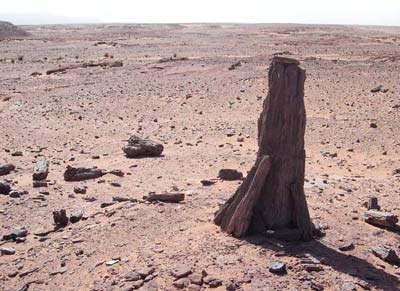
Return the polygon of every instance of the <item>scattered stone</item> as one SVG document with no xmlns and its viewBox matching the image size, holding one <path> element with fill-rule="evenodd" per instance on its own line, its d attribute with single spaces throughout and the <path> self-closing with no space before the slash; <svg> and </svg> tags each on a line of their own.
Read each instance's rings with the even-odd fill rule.
<svg viewBox="0 0 400 291">
<path fill-rule="evenodd" d="M 133 271 L 129 271 L 124 277 L 126 281 L 137 281 L 142 279 L 143 277 L 139 272 Z"/>
<path fill-rule="evenodd" d="M 141 268 L 136 271 L 140 274 L 142 278 L 145 278 L 150 275 L 154 273 L 155 269 L 152 267 L 143 267 L 145 268 Z"/>
<path fill-rule="evenodd" d="M 74 186 L 74 190 L 73 188 L 74 193 L 79 194 L 86 194 L 87 190 L 88 189 L 84 186 Z"/>
<path fill-rule="evenodd" d="M 9 197 L 13 198 L 17 198 L 21 197 L 24 193 L 21 191 L 15 190 L 13 190 L 9 192 Z"/>
<path fill-rule="evenodd" d="M 203 282 L 211 288 L 216 288 L 222 285 L 222 280 L 216 278 L 211 276 L 207 276 L 203 278 Z"/>
<path fill-rule="evenodd" d="M 174 278 L 179 279 L 187 276 L 192 273 L 192 271 L 190 267 L 183 265 L 176 265 L 170 272 L 171 274 Z"/>
<path fill-rule="evenodd" d="M 80 181 L 99 178 L 106 174 L 106 172 L 100 169 L 96 168 L 82 168 L 84 167 L 75 168 L 67 165 L 67 169 L 64 173 L 64 180 L 67 181 Z"/>
<path fill-rule="evenodd" d="M 178 203 L 184 200 L 185 199 L 185 195 L 184 193 L 174 192 L 166 192 L 159 194 L 152 192 L 151 191 L 148 195 L 143 197 L 143 199 L 149 201 L 149 202 L 158 201 L 172 203 Z"/>
<path fill-rule="evenodd" d="M 393 175 L 397 175 L 400 174 L 400 168 L 393 170 L 392 173 Z"/>
<path fill-rule="evenodd" d="M 17 276 L 18 275 L 18 271 L 16 270 L 10 270 L 7 274 L 8 277 L 13 278 Z"/>
<path fill-rule="evenodd" d="M 236 180 L 240 180 L 244 177 L 243 176 L 242 172 L 238 171 L 234 169 L 221 169 L 219 172 L 218 176 L 220 179 L 229 181 Z"/>
<path fill-rule="evenodd" d="M 114 187 L 121 187 L 121 184 L 117 182 L 111 182 L 110 185 Z"/>
<path fill-rule="evenodd" d="M 0 194 L 7 195 L 11 192 L 11 186 L 10 184 L 6 182 L 0 181 Z"/>
<path fill-rule="evenodd" d="M 49 275 L 54 276 L 58 274 L 62 274 L 66 272 L 68 269 L 65 267 L 63 267 L 57 270 L 54 270 L 49 272 Z"/>
<path fill-rule="evenodd" d="M 370 123 L 370 127 L 373 128 L 377 128 L 378 127 L 376 123 Z"/>
<path fill-rule="evenodd" d="M 17 237 L 26 237 L 28 233 L 27 229 L 24 227 L 19 226 L 15 228 L 11 233 L 12 236 Z"/>
<path fill-rule="evenodd" d="M 396 224 L 398 221 L 398 216 L 390 213 L 388 212 L 383 212 L 376 210 L 372 209 L 365 212 L 364 217 L 365 221 L 370 224 L 377 226 L 391 228 L 395 228 Z"/>
<path fill-rule="evenodd" d="M 233 281 L 229 282 L 228 283 L 226 286 L 226 290 L 228 291 L 232 291 L 241 290 L 240 287 L 240 286 L 237 282 Z"/>
<path fill-rule="evenodd" d="M 390 90 L 386 88 L 385 88 L 381 85 L 378 86 L 372 89 L 371 90 L 372 93 L 376 93 L 379 92 L 386 93 Z"/>
<path fill-rule="evenodd" d="M 383 260 L 391 264 L 400 265 L 400 260 L 396 253 L 390 246 L 384 245 L 382 246 L 372 247 L 371 250 L 374 255 Z"/>
<path fill-rule="evenodd" d="M 124 202 L 128 201 L 133 202 L 138 202 L 138 200 L 134 198 L 121 197 L 117 196 L 113 196 L 112 199 L 113 202 Z"/>
<path fill-rule="evenodd" d="M 312 222 L 312 231 L 314 236 L 318 237 L 322 237 L 326 234 L 323 231 L 323 227 L 321 221 L 318 219 L 313 219 Z"/>
<path fill-rule="evenodd" d="M 48 183 L 44 180 L 34 180 L 33 183 L 33 187 L 36 188 L 47 187 L 48 185 Z"/>
<path fill-rule="evenodd" d="M 15 249 L 14 249 L 10 247 L 1 247 L 0 249 L 0 253 L 3 255 L 11 255 L 15 254 Z"/>
<path fill-rule="evenodd" d="M 2 238 L 2 240 L 6 241 L 10 241 L 10 240 L 18 242 L 21 242 L 21 239 L 26 237 L 28 233 L 28 232 L 25 227 L 22 227 L 18 226 L 12 231 L 8 234 L 4 235 Z"/>
<path fill-rule="evenodd" d="M 216 180 L 210 179 L 212 180 L 201 180 L 201 184 L 204 186 L 210 186 L 216 183 L 218 181 Z"/>
<path fill-rule="evenodd" d="M 378 205 L 378 201 L 377 197 L 373 196 L 371 196 L 370 198 L 369 196 L 368 205 L 368 210 L 372 210 L 370 209 L 376 210 L 380 210 L 380 206 Z"/>
<path fill-rule="evenodd" d="M 23 156 L 23 153 L 20 151 L 16 151 L 12 153 L 11 152 L 11 156 L 15 156 L 15 157 L 19 156 Z"/>
<path fill-rule="evenodd" d="M 198 285 L 202 285 L 203 281 L 203 276 L 201 274 L 193 273 L 195 274 L 190 274 L 188 277 L 188 278 L 192 284 Z"/>
<path fill-rule="evenodd" d="M 348 243 L 344 243 L 340 245 L 339 245 L 338 249 L 342 251 L 349 251 L 354 249 L 355 248 L 353 243 L 351 242 L 346 242 Z"/>
<path fill-rule="evenodd" d="M 15 170 L 15 166 L 12 164 L 2 164 L 4 165 L 0 165 L 0 176 L 9 174 L 10 172 Z"/>
<path fill-rule="evenodd" d="M 68 223 L 68 217 L 67 217 L 65 209 L 62 209 L 58 211 L 53 211 L 53 219 L 55 224 L 60 227 L 65 227 Z"/>
<path fill-rule="evenodd" d="M 112 174 L 119 177 L 123 177 L 125 175 L 123 171 L 118 169 L 117 169 L 110 171 L 107 173 Z"/>
<path fill-rule="evenodd" d="M 323 271 L 323 267 L 319 264 L 315 264 L 311 263 L 312 264 L 304 264 L 303 263 L 302 268 L 308 272 L 318 272 Z"/>
<path fill-rule="evenodd" d="M 132 136 L 128 141 L 128 145 L 124 146 L 122 149 L 128 158 L 132 158 L 142 156 L 158 156 L 162 153 L 164 148 L 163 145 L 157 142 L 148 139 L 144 139 L 137 136 Z"/>
<path fill-rule="evenodd" d="M 144 282 L 143 280 L 137 280 L 139 281 L 135 281 L 131 283 L 131 284 L 134 289 L 138 289 L 143 286 Z"/>
<path fill-rule="evenodd" d="M 286 264 L 278 261 L 279 262 L 272 262 L 268 267 L 269 271 L 272 273 L 278 274 L 282 274 L 286 273 Z"/>
<path fill-rule="evenodd" d="M 231 65 L 228 69 L 229 70 L 235 70 L 236 68 L 241 66 L 241 62 L 239 61 Z"/>
<path fill-rule="evenodd" d="M 180 278 L 173 282 L 173 286 L 177 288 L 178 289 L 182 289 L 188 287 L 190 284 L 190 280 L 187 278 Z"/>
<path fill-rule="evenodd" d="M 107 266 L 111 266 L 120 262 L 120 260 L 109 260 L 111 261 L 106 261 L 105 264 Z"/>
<path fill-rule="evenodd" d="M 32 177 L 34 181 L 35 180 L 44 180 L 47 178 L 49 171 L 49 162 L 45 160 L 38 160 L 34 168 Z"/>
<path fill-rule="evenodd" d="M 201 291 L 201 286 L 195 284 L 191 284 L 187 287 L 187 291 Z"/>
<path fill-rule="evenodd" d="M 105 208 L 113 205 L 117 203 L 118 202 L 112 201 L 114 202 L 105 202 L 101 203 L 100 207 L 103 208 Z"/>
<path fill-rule="evenodd" d="M 75 223 L 81 220 L 83 216 L 83 214 L 84 214 L 82 210 L 78 210 L 73 212 L 72 212 L 70 217 L 70 221 L 71 223 Z"/>
</svg>

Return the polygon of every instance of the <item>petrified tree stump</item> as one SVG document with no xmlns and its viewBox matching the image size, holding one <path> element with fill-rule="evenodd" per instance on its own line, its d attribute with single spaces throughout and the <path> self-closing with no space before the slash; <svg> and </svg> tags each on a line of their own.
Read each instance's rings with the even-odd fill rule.
<svg viewBox="0 0 400 291">
<path fill-rule="evenodd" d="M 263 109 L 258 122 L 258 142 L 259 148 L 256 161 L 244 181 L 233 196 L 222 207 L 217 213 L 214 221 L 224 231 L 235 236 L 240 237 L 250 233 L 271 232 L 290 240 L 310 240 L 312 236 L 312 228 L 303 187 L 304 183 L 305 161 L 304 139 L 306 119 L 304 97 L 305 70 L 299 67 L 299 62 L 293 59 L 279 57 L 275 57 L 272 61 L 269 71 L 269 93 L 263 104 Z"/>
</svg>

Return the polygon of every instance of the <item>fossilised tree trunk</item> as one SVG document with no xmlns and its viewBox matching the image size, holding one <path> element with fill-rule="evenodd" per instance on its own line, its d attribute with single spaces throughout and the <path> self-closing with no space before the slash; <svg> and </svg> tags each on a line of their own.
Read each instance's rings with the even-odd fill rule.
<svg viewBox="0 0 400 291">
<path fill-rule="evenodd" d="M 256 161 L 245 180 L 235 193 L 217 213 L 214 221 L 224 231 L 239 237 L 243 236 L 250 232 L 262 232 L 271 231 L 279 237 L 280 232 L 285 239 L 294 240 L 310 240 L 312 236 L 312 228 L 303 187 L 304 183 L 305 159 L 304 140 L 306 117 L 304 103 L 304 92 L 305 70 L 299 67 L 299 62 L 293 59 L 278 57 L 273 58 L 269 71 L 269 93 L 263 104 L 263 110 L 258 122 L 258 142 L 259 148 Z"/>
</svg>

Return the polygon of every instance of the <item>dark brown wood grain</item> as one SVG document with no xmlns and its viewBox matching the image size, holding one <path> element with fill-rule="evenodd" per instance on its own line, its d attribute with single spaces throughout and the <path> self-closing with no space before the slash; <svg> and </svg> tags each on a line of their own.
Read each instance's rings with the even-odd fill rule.
<svg viewBox="0 0 400 291">
<path fill-rule="evenodd" d="M 239 237 L 243 236 L 250 232 L 263 232 L 267 230 L 280 230 L 291 229 L 299 231 L 301 240 L 310 240 L 312 236 L 312 228 L 304 192 L 305 157 L 304 140 L 306 117 L 304 102 L 304 92 L 305 70 L 301 68 L 297 60 L 281 57 L 274 57 L 269 70 L 269 93 L 263 104 L 263 109 L 258 122 L 258 142 L 259 148 L 257 156 L 257 161 L 242 184 L 234 194 L 217 213 L 214 221 L 226 232 Z M 266 161 L 270 164 L 266 168 Z"/>
</svg>

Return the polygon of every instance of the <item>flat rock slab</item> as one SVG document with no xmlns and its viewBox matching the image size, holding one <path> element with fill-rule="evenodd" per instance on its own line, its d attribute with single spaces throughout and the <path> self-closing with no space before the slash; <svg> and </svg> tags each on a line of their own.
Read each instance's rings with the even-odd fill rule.
<svg viewBox="0 0 400 291">
<path fill-rule="evenodd" d="M 167 192 L 159 194 L 155 193 L 150 193 L 146 196 L 143 197 L 144 199 L 150 202 L 157 201 L 173 203 L 178 203 L 184 200 L 185 199 L 185 195 L 184 193 L 174 192 Z"/>
<path fill-rule="evenodd" d="M 388 212 L 384 212 L 372 209 L 365 212 L 364 217 L 365 221 L 370 224 L 377 226 L 391 228 L 395 228 L 396 224 L 398 221 L 398 216 L 390 213 Z"/>
<path fill-rule="evenodd" d="M 157 142 L 148 139 L 144 139 L 136 136 L 132 136 L 128 141 L 128 145 L 124 146 L 122 149 L 128 158 L 133 158 L 143 156 L 158 156 L 162 153 L 164 148 L 163 145 Z"/>
<path fill-rule="evenodd" d="M 10 172 L 15 170 L 15 166 L 12 164 L 2 164 L 4 165 L 0 165 L 0 176 L 2 175 L 6 175 L 10 173 Z"/>
<path fill-rule="evenodd" d="M 32 176 L 33 180 L 44 180 L 47 178 L 49 171 L 49 162 L 45 160 L 38 160 L 35 165 Z"/>
<path fill-rule="evenodd" d="M 99 178 L 106 174 L 107 172 L 97 168 L 87 168 L 81 167 L 77 168 L 69 166 L 67 166 L 67 170 L 64 173 L 64 180 L 67 181 L 81 181 Z"/>
</svg>

